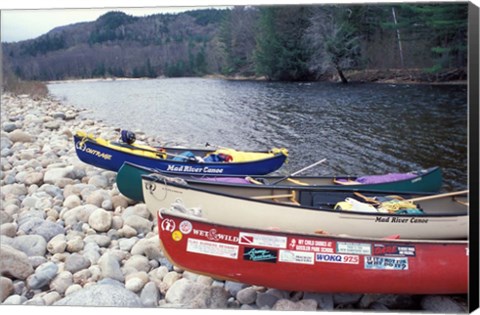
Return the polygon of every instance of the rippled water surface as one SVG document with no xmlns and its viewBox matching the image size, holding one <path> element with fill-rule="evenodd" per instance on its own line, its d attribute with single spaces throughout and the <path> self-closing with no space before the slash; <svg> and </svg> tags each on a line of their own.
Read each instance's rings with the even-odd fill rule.
<svg viewBox="0 0 480 315">
<path fill-rule="evenodd" d="M 467 86 L 367 84 L 287 83 L 182 78 L 178 79 L 168 79 L 56 83 L 49 85 L 50 92 L 59 99 L 74 106 L 91 110 L 88 115 L 91 119 L 100 119 L 113 127 L 132 130 L 141 130 L 150 135 L 164 139 L 165 143 L 199 147 L 204 146 L 206 142 L 217 145 L 256 150 L 274 147 L 287 147 L 290 152 L 289 162 L 279 171 L 286 174 L 293 172 L 326 157 L 327 162 L 312 169 L 307 174 L 325 175 L 342 174 L 378 174 L 390 172 L 402 172 L 439 165 L 444 173 L 444 190 L 463 189 L 467 186 L 467 122 L 468 116 Z"/>
</svg>

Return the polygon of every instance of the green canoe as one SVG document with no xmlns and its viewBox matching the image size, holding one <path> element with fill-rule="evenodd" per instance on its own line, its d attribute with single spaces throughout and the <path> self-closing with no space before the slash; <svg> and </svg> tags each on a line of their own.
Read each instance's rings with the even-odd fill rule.
<svg viewBox="0 0 480 315">
<path fill-rule="evenodd" d="M 143 196 L 141 175 L 155 173 L 160 173 L 164 175 L 175 177 L 181 177 L 190 184 L 200 188 L 211 189 L 219 189 L 220 185 L 223 189 L 227 189 L 231 192 L 235 193 L 235 189 L 250 189 L 261 186 L 264 188 L 271 183 L 275 183 L 275 187 L 286 186 L 292 187 L 301 185 L 323 190 L 328 189 L 362 190 L 396 192 L 417 192 L 434 193 L 440 190 L 442 183 L 442 174 L 439 167 L 433 167 L 428 169 L 401 174 L 374 175 L 361 177 L 355 176 L 334 176 L 329 177 L 311 176 L 296 176 L 285 178 L 276 184 L 275 182 L 283 178 L 283 176 L 265 176 L 241 177 L 232 175 L 214 176 L 204 176 L 200 177 L 193 174 L 182 174 L 165 172 L 143 167 L 127 162 L 125 162 L 118 171 L 116 180 L 119 191 L 125 196 L 133 200 L 143 202 L 144 200 Z M 396 176 L 397 180 L 393 180 L 380 182 L 386 178 L 395 178 Z M 364 178 L 369 179 L 364 183 L 358 182 Z M 397 175 L 392 177 L 388 175 Z"/>
</svg>

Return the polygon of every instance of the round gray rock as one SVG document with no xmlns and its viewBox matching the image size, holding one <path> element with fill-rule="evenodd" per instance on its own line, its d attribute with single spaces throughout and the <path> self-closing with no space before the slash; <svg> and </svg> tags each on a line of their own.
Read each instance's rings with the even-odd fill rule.
<svg viewBox="0 0 480 315">
<path fill-rule="evenodd" d="M 38 267 L 35 271 L 36 272 L 27 279 L 27 284 L 29 288 L 34 289 L 40 289 L 45 286 L 49 284 L 52 279 L 54 278 L 58 271 L 58 267 L 55 263 L 51 262 L 46 262 Z"/>
<path fill-rule="evenodd" d="M 112 220 L 112 213 L 103 209 L 99 208 L 95 210 L 94 210 L 89 217 L 88 222 L 90 226 L 98 232 L 105 232 L 109 230 L 111 226 Z"/>
<path fill-rule="evenodd" d="M 91 264 L 90 260 L 87 259 L 83 256 L 79 254 L 75 253 L 69 256 L 68 256 L 66 260 L 65 261 L 65 270 L 70 271 L 72 274 L 83 269 L 87 269 Z"/>
<path fill-rule="evenodd" d="M 257 291 L 252 287 L 248 287 L 243 289 L 238 292 L 236 297 L 238 301 L 242 304 L 251 304 L 255 302 L 257 298 Z"/>
<path fill-rule="evenodd" d="M 21 235 L 14 238 L 12 244 L 13 247 L 24 252 L 28 256 L 41 256 L 45 255 L 46 251 L 47 243 L 43 237 L 39 235 Z"/>
<path fill-rule="evenodd" d="M 54 305 L 88 306 L 93 306 L 100 307 L 104 306 L 121 307 L 142 307 L 142 303 L 139 297 L 134 293 L 119 285 L 113 284 L 96 284 L 75 292 L 60 300 L 54 303 Z"/>
</svg>

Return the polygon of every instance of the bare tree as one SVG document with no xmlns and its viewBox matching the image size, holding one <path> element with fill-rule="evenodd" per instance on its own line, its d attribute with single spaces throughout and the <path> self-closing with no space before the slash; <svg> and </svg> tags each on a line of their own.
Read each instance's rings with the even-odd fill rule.
<svg viewBox="0 0 480 315">
<path fill-rule="evenodd" d="M 360 38 L 357 34 L 355 29 L 349 22 L 351 11 L 347 8 L 343 6 L 320 6 L 313 8 L 313 14 L 310 20 L 310 27 L 308 28 L 304 39 L 309 43 L 313 50 L 313 54 L 309 64 L 312 71 L 318 74 L 323 74 L 334 68 L 343 83 L 349 82 L 342 71 L 355 67 L 359 59 L 361 50 L 360 43 Z"/>
</svg>

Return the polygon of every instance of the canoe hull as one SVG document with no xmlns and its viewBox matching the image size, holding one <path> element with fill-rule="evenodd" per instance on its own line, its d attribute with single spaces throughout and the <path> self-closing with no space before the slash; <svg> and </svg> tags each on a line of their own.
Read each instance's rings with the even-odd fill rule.
<svg viewBox="0 0 480 315">
<path fill-rule="evenodd" d="M 200 221 L 186 216 L 163 212 L 158 218 L 159 234 L 163 251 L 170 261 L 183 269 L 221 279 L 291 291 L 304 291 L 330 293 L 428 294 L 458 294 L 468 292 L 468 245 L 466 241 L 445 241 L 433 242 L 346 238 L 288 233 L 242 228 Z"/>
<path fill-rule="evenodd" d="M 271 228 L 302 233 L 311 233 L 322 231 L 332 234 L 345 234 L 366 237 L 384 237 L 397 234 L 403 238 L 420 239 L 467 239 L 469 219 L 466 210 L 442 214 L 404 215 L 385 213 L 371 213 L 352 211 L 341 211 L 323 210 L 287 204 L 262 201 L 239 196 L 229 195 L 192 187 L 186 184 L 164 180 L 160 180 L 153 177 L 143 175 L 142 184 L 144 199 L 147 207 L 154 217 L 159 209 L 170 208 L 174 205 L 186 209 L 192 209 L 201 213 L 205 219 L 224 224 L 262 229 Z M 431 206 L 436 207 L 441 205 L 442 200 L 434 200 Z M 467 208 L 452 201 L 451 207 Z M 338 192 L 343 194 L 352 192 Z M 320 192 L 321 196 L 326 192 Z"/>
<path fill-rule="evenodd" d="M 183 162 L 170 159 L 161 159 L 138 155 L 118 150 L 98 144 L 97 142 L 74 135 L 74 140 L 76 152 L 79 159 L 84 162 L 95 166 L 101 168 L 117 172 L 124 162 L 130 162 L 144 167 L 177 173 L 190 172 L 194 172 L 197 174 L 207 174 L 211 175 L 218 174 L 222 174 L 245 175 L 249 174 L 262 175 L 274 172 L 282 166 L 286 159 L 284 154 L 279 153 L 270 158 L 246 162 L 216 163 L 199 163 L 191 161 Z M 190 149 L 183 149 L 184 152 Z"/>
<path fill-rule="evenodd" d="M 125 162 L 118 171 L 116 182 L 120 192 L 130 199 L 144 202 L 141 183 L 141 176 L 155 172 L 172 176 L 179 176 L 184 179 L 192 186 L 207 189 L 222 189 L 234 194 L 241 194 L 241 190 L 253 187 L 260 187 L 250 184 L 225 184 L 225 181 L 233 177 L 228 175 L 224 176 L 206 177 L 210 179 L 218 179 L 218 181 L 208 180 L 208 181 L 201 177 L 188 174 L 178 174 L 147 168 L 127 162 Z M 309 176 L 301 177 L 299 176 L 291 178 L 303 183 L 307 183 L 311 186 L 326 189 L 364 190 L 406 192 L 437 192 L 440 188 L 442 176 L 439 168 L 435 167 L 424 171 L 418 171 L 424 174 L 412 179 L 395 182 L 379 184 L 352 185 L 342 186 L 333 184 L 333 177 L 319 177 Z M 272 183 L 282 178 L 278 176 L 263 176 L 259 178 Z M 282 181 L 274 186 L 296 186 L 290 181 Z M 219 187 L 217 184 L 223 184 L 231 188 Z"/>
</svg>

